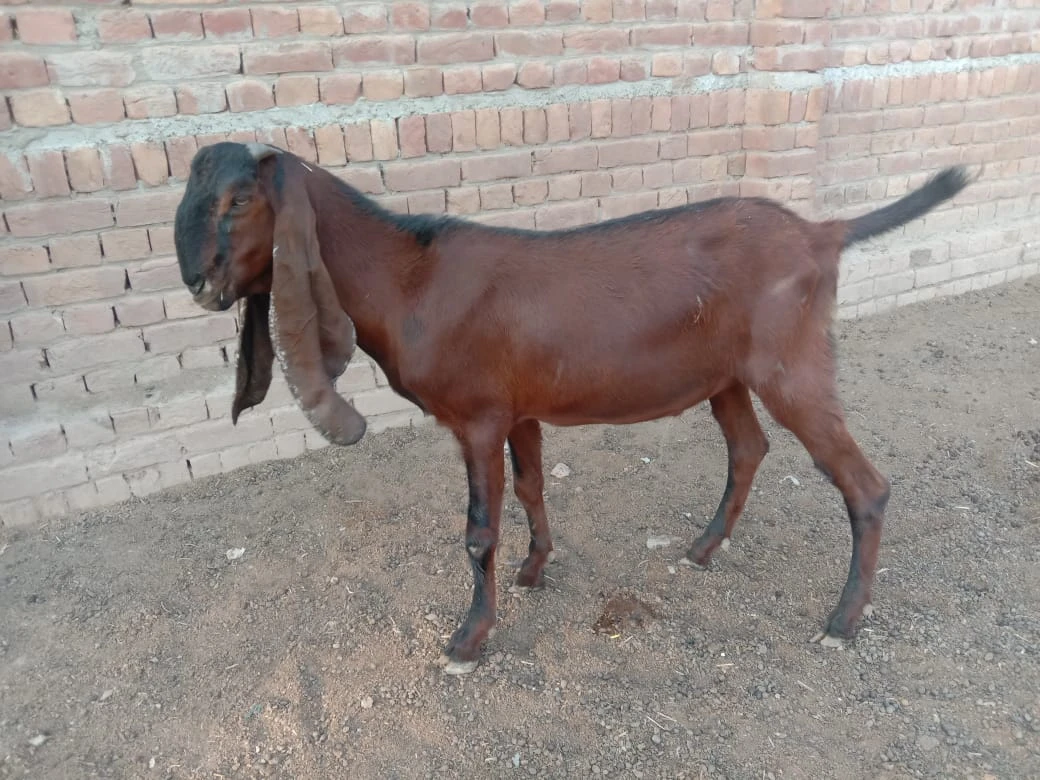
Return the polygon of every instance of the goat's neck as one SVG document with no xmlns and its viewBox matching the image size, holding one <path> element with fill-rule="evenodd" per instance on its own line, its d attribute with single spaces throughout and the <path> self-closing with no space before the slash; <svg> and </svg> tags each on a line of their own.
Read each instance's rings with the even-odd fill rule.
<svg viewBox="0 0 1040 780">
<path fill-rule="evenodd" d="M 325 171 L 319 171 L 308 184 L 316 218 L 316 227 L 324 261 L 335 286 L 341 305 L 354 322 L 360 347 L 374 356 L 388 352 L 390 335 L 395 329 L 394 324 L 405 316 L 407 304 L 399 281 L 409 266 L 421 261 L 422 251 L 412 235 L 402 231 L 380 214 L 378 207 L 366 208 L 366 198 L 359 193 L 345 190 L 341 182 Z"/>
</svg>

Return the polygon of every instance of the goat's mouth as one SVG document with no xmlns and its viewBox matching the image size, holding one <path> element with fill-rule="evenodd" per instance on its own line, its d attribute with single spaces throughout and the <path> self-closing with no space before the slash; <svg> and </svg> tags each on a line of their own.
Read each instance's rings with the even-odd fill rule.
<svg viewBox="0 0 1040 780">
<path fill-rule="evenodd" d="M 234 303 L 236 299 L 235 295 L 223 288 L 219 289 L 212 286 L 209 281 L 204 280 L 200 289 L 193 291 L 193 299 L 196 304 L 209 311 L 220 312 L 228 310 Z"/>
</svg>

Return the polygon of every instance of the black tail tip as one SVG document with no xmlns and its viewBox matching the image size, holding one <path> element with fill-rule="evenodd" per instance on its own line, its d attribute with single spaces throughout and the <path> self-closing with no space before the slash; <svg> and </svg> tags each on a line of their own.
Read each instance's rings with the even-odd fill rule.
<svg viewBox="0 0 1040 780">
<path fill-rule="evenodd" d="M 953 166 L 945 169 L 935 176 L 926 186 L 935 193 L 943 200 L 953 197 L 982 175 L 982 168 L 974 176 L 970 176 L 966 167 L 962 166 Z"/>
</svg>

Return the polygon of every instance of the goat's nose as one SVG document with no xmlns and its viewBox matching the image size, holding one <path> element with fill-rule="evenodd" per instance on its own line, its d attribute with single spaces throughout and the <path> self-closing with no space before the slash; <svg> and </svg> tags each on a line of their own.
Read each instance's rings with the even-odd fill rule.
<svg viewBox="0 0 1040 780">
<path fill-rule="evenodd" d="M 198 295 L 203 289 L 205 285 L 205 279 L 201 277 L 188 285 L 190 292 L 194 295 Z"/>
</svg>

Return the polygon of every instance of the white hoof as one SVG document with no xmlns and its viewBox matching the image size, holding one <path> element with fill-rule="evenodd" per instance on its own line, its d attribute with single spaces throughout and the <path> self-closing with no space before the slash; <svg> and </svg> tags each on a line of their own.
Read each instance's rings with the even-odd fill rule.
<svg viewBox="0 0 1040 780">
<path fill-rule="evenodd" d="M 700 564 L 693 561 L 684 556 L 678 561 L 679 565 L 685 566 L 697 570 L 704 570 L 707 568 Z"/>
<path fill-rule="evenodd" d="M 450 660 L 443 666 L 443 673 L 447 675 L 462 675 L 471 673 L 478 667 L 478 660 L 463 662 Z"/>
<path fill-rule="evenodd" d="M 514 584 L 509 587 L 508 592 L 516 596 L 521 596 L 530 592 L 534 589 L 526 586 L 521 586 Z"/>
<path fill-rule="evenodd" d="M 719 547 L 723 551 L 727 551 L 730 547 L 730 539 L 727 537 L 722 540 Z"/>
<path fill-rule="evenodd" d="M 844 642 L 841 638 L 818 632 L 810 641 L 813 643 L 818 643 L 824 647 L 840 649 L 844 648 Z"/>
<path fill-rule="evenodd" d="M 862 615 L 864 618 L 868 618 L 872 617 L 874 613 L 874 609 L 872 604 L 868 603 L 863 607 Z"/>
<path fill-rule="evenodd" d="M 547 559 L 546 559 L 548 563 L 554 563 L 557 559 L 557 552 L 554 548 L 554 550 L 549 551 L 547 555 Z"/>
</svg>

